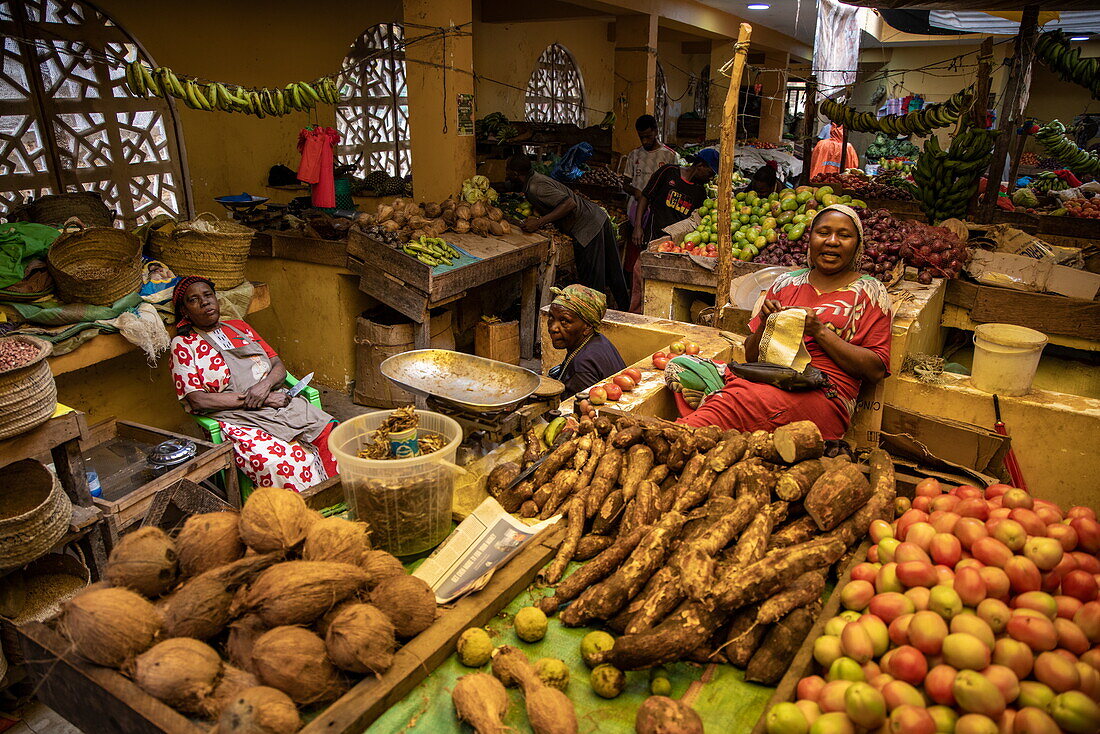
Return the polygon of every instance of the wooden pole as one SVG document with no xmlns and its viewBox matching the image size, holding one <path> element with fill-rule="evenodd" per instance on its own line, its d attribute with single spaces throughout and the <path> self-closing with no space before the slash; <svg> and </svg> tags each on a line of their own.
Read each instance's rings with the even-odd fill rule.
<svg viewBox="0 0 1100 734">
<path fill-rule="evenodd" d="M 720 135 L 718 186 L 718 247 L 716 293 L 715 305 L 719 310 L 729 302 L 729 290 L 733 272 L 731 221 L 732 175 L 734 171 L 735 145 L 738 105 L 741 80 L 745 66 L 752 29 L 751 24 L 741 23 L 727 93 L 724 104 Z"/>
<path fill-rule="evenodd" d="M 803 168 L 798 182 L 804 185 L 809 183 L 812 157 L 816 141 L 817 104 L 816 100 L 817 92 L 817 76 L 812 74 L 807 82 L 802 134 L 803 138 L 803 147 L 802 156 Z"/>
<path fill-rule="evenodd" d="M 839 160 L 839 173 L 843 174 L 846 170 L 847 164 L 847 150 L 849 138 L 849 128 L 844 125 L 842 136 L 842 148 Z"/>
<path fill-rule="evenodd" d="M 1013 136 L 1019 124 L 1023 106 L 1020 102 L 1029 89 L 1032 63 L 1037 32 L 1037 22 L 1039 9 L 1037 5 L 1026 5 L 1023 11 L 1019 32 L 1016 38 L 1014 62 L 1010 68 L 1008 84 L 1003 98 L 998 120 L 999 134 L 995 145 L 988 178 L 986 192 L 977 218 L 982 222 L 992 222 L 1000 185 L 1005 169 L 1005 162 Z"/>
<path fill-rule="evenodd" d="M 978 57 L 979 64 L 975 86 L 974 99 L 969 114 L 960 115 L 959 123 L 956 129 L 956 135 L 963 129 L 966 123 L 984 130 L 988 113 L 988 100 L 992 80 L 993 38 L 987 37 L 981 44 Z M 975 193 L 968 205 L 967 209 L 970 214 L 975 213 L 979 199 L 979 194 Z"/>
</svg>

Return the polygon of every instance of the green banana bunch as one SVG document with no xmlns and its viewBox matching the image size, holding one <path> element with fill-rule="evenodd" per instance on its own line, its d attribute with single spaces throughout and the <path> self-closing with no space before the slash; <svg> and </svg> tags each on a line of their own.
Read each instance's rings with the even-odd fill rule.
<svg viewBox="0 0 1100 734">
<path fill-rule="evenodd" d="M 1096 153 L 1083 150 L 1065 136 L 1066 127 L 1056 119 L 1040 128 L 1035 137 L 1050 156 L 1057 159 L 1075 173 L 1085 174 L 1100 175 L 1100 157 Z"/>
<path fill-rule="evenodd" d="M 915 184 L 914 194 L 930 221 L 936 223 L 951 218 L 965 218 L 970 200 L 977 192 L 981 176 L 991 160 L 996 132 L 968 126 L 956 136 L 947 150 L 942 150 L 936 137 L 929 137 L 913 173 Z"/>
<path fill-rule="evenodd" d="M 1067 36 L 1061 29 L 1040 34 L 1036 42 L 1036 53 L 1042 61 L 1064 81 L 1072 82 L 1089 89 L 1093 98 L 1100 99 L 1100 61 L 1096 58 L 1080 58 L 1080 47 L 1071 47 Z"/>
<path fill-rule="evenodd" d="M 972 96 L 969 90 L 961 90 L 941 104 L 930 105 L 920 110 L 902 115 L 890 115 L 880 118 L 871 112 L 860 112 L 849 106 L 827 99 L 820 104 L 821 112 L 833 122 L 855 131 L 866 132 L 879 132 L 894 135 L 916 134 L 927 135 L 937 128 L 941 128 L 956 123 L 962 110 L 969 106 Z"/>
<path fill-rule="evenodd" d="M 126 85 L 135 96 L 175 97 L 194 110 L 236 112 L 254 115 L 261 118 L 268 116 L 282 116 L 298 111 L 312 110 L 319 104 L 338 104 L 341 98 L 338 86 L 332 78 L 326 77 L 310 82 L 292 82 L 280 89 L 247 89 L 238 85 L 232 90 L 225 84 L 218 82 L 200 83 L 193 79 L 180 80 L 172 70 L 165 67 L 148 68 L 139 59 L 125 65 Z"/>
<path fill-rule="evenodd" d="M 452 265 L 455 259 L 461 256 L 458 250 L 441 238 L 422 236 L 418 239 L 411 241 L 402 247 L 402 251 L 428 265 L 434 267 L 438 265 Z"/>
</svg>

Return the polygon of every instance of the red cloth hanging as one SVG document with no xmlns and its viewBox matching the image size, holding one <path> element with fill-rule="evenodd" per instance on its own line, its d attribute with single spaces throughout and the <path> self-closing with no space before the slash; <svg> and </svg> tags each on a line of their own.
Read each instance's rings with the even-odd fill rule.
<svg viewBox="0 0 1100 734">
<path fill-rule="evenodd" d="M 311 198 L 313 206 L 327 208 L 335 207 L 336 203 L 333 167 L 334 162 L 333 147 L 341 140 L 339 132 L 330 127 L 316 127 L 312 129 L 302 129 L 299 134 L 298 148 L 302 155 L 300 166 L 297 175 L 298 180 L 311 185 Z"/>
</svg>

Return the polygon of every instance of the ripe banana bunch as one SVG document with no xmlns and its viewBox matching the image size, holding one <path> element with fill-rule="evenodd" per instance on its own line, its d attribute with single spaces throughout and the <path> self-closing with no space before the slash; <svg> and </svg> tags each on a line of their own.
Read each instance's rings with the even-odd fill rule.
<svg viewBox="0 0 1100 734">
<path fill-rule="evenodd" d="M 915 195 L 932 224 L 951 218 L 965 218 L 970 199 L 977 193 L 981 176 L 991 159 L 996 133 L 992 131 L 968 127 L 955 137 L 947 151 L 942 150 L 935 135 L 928 138 L 913 174 L 916 185 Z"/>
<path fill-rule="evenodd" d="M 1075 173 L 1085 174 L 1100 175 L 1100 157 L 1096 153 L 1083 150 L 1065 136 L 1066 127 L 1056 119 L 1039 129 L 1035 136 L 1050 156 L 1058 160 Z"/>
<path fill-rule="evenodd" d="M 953 124 L 957 121 L 961 110 L 968 106 L 971 100 L 970 91 L 964 90 L 957 93 L 942 104 L 930 105 L 920 110 L 903 115 L 890 115 L 880 118 L 871 112 L 860 112 L 849 106 L 827 99 L 821 105 L 821 110 L 831 121 L 855 131 L 866 132 L 879 132 L 896 135 L 912 134 L 927 135 L 935 129 Z"/>
<path fill-rule="evenodd" d="M 1100 99 L 1100 58 L 1080 58 L 1080 47 L 1071 47 L 1065 33 L 1061 29 L 1040 34 L 1036 42 L 1036 52 L 1049 68 L 1060 76 L 1062 80 L 1076 83 L 1090 90 L 1093 98 Z"/>
<path fill-rule="evenodd" d="M 336 104 L 341 100 L 339 90 L 333 78 L 324 77 L 313 82 L 292 82 L 280 89 L 247 89 L 238 85 L 233 88 L 219 82 L 200 83 L 192 79 L 180 79 L 171 69 L 164 67 L 149 68 L 139 61 L 127 63 L 125 70 L 127 86 L 135 96 L 175 97 L 192 109 L 207 111 L 241 112 L 262 118 L 268 116 L 283 116 L 292 112 L 311 110 L 321 103 Z"/>
</svg>

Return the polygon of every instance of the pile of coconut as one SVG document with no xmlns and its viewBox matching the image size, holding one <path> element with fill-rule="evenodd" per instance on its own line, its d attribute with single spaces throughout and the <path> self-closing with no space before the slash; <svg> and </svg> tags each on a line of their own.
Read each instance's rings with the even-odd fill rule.
<svg viewBox="0 0 1100 734">
<path fill-rule="evenodd" d="M 375 214 L 363 213 L 356 216 L 356 222 L 361 225 L 378 225 L 392 232 L 407 234 L 406 240 L 418 239 L 422 236 L 439 237 L 449 231 L 461 234 L 469 232 L 481 236 L 502 236 L 511 233 L 511 226 L 504 218 L 503 211 L 483 199 L 472 204 L 449 198 L 441 203 L 430 202 L 418 203 L 396 199 L 390 204 L 379 204 Z"/>
<path fill-rule="evenodd" d="M 92 663 L 117 669 L 148 693 L 189 716 L 216 721 L 220 734 L 289 734 L 300 729 L 299 707 L 323 704 L 340 697 L 360 676 L 383 674 L 391 665 L 398 645 L 429 627 L 438 614 L 433 593 L 425 582 L 407 574 L 397 557 L 370 547 L 368 525 L 339 518 L 325 518 L 308 508 L 298 493 L 262 487 L 253 492 L 240 512 L 216 512 L 189 517 L 174 540 L 160 528 L 144 527 L 124 536 L 109 557 L 105 581 L 92 585 L 65 605 L 56 625 L 78 655 Z"/>
</svg>

